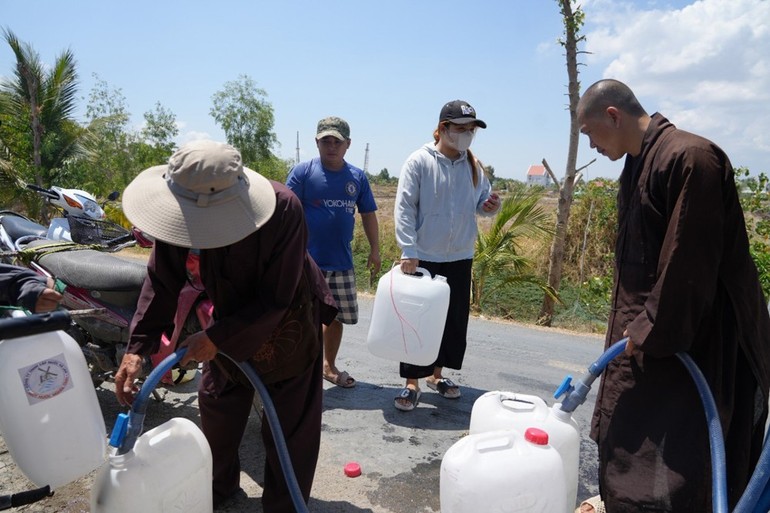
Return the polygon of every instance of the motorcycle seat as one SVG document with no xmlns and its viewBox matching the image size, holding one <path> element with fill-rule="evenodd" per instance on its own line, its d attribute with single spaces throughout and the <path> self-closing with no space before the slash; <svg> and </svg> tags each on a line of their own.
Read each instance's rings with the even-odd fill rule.
<svg viewBox="0 0 770 513">
<path fill-rule="evenodd" d="M 48 229 L 42 225 L 33 221 L 29 220 L 24 217 L 15 215 L 3 215 L 0 219 L 0 223 L 10 238 L 14 241 L 24 236 L 35 236 L 43 238 L 47 235 Z"/>
<path fill-rule="evenodd" d="M 145 277 L 147 273 L 145 264 L 120 258 L 110 254 L 90 249 L 76 249 L 49 253 L 39 257 L 39 263 L 54 276 L 69 285 L 93 291 L 129 291 L 141 289 Z M 27 247 L 33 247 L 53 244 L 50 240 L 32 241 Z"/>
</svg>

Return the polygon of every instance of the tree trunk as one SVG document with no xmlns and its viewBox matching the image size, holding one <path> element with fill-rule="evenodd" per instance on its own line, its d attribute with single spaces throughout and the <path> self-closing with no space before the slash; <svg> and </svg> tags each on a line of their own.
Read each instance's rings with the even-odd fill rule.
<svg viewBox="0 0 770 513">
<path fill-rule="evenodd" d="M 572 202 L 574 189 L 579 132 L 576 115 L 577 104 L 579 99 L 579 88 L 577 62 L 577 44 L 583 38 L 577 36 L 583 21 L 583 14 L 579 7 L 573 12 L 571 4 L 572 0 L 557 0 L 561 8 L 565 29 L 565 39 L 562 43 L 566 51 L 566 61 L 569 80 L 568 89 L 570 121 L 569 147 L 564 181 L 561 185 L 556 181 L 559 191 L 559 196 L 556 227 L 549 260 L 548 285 L 558 292 L 561 284 L 565 240 Z M 554 305 L 554 299 L 545 293 L 539 317 L 538 323 L 547 326 L 551 326 L 553 317 Z M 552 175 L 544 159 L 543 163 Z"/>
<path fill-rule="evenodd" d="M 42 134 L 43 128 L 40 121 L 39 90 L 40 85 L 36 76 L 26 65 L 20 65 L 19 70 L 27 84 L 29 99 L 30 119 L 33 138 L 33 162 L 36 186 L 48 186 L 43 182 L 41 150 L 42 144 Z M 41 209 L 41 220 L 45 225 L 48 221 L 48 212 L 47 203 L 44 201 Z"/>
</svg>

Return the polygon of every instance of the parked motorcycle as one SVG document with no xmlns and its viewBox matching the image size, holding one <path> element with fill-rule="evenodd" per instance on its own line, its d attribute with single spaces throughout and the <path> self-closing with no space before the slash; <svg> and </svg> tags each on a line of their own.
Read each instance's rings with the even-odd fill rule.
<svg viewBox="0 0 770 513">
<path fill-rule="evenodd" d="M 80 190 L 29 186 L 62 212 L 62 217 L 56 218 L 46 227 L 20 214 L 9 211 L 0 211 L 0 252 L 5 262 L 28 267 L 45 276 L 54 278 L 64 284 L 62 305 L 69 310 L 93 310 L 92 316 L 75 318 L 68 332 L 80 345 L 88 363 L 94 385 L 113 380 L 126 349 L 129 324 L 133 316 L 146 272 L 146 263 L 118 257 L 110 253 L 139 242 L 145 246 L 151 243 L 137 230 L 130 231 L 105 219 L 103 209 L 90 194 Z M 163 337 L 158 353 L 145 359 L 143 374 L 148 375 L 152 368 L 175 349 L 177 342 L 208 325 L 213 315 L 211 304 L 203 295 L 198 273 L 197 256 L 192 251 L 188 263 L 188 284 L 180 294 L 173 335 Z M 198 366 L 195 362 L 168 374 L 163 381 L 168 384 L 185 379 Z M 107 199 L 117 200 L 117 192 Z"/>
<path fill-rule="evenodd" d="M 62 215 L 51 219 L 49 226 L 45 227 L 23 215 L 12 211 L 0 211 L 0 217 L 7 219 L 0 230 L 0 248 L 4 249 L 2 257 L 4 263 L 13 263 L 13 251 L 20 251 L 31 241 L 44 239 L 56 241 L 76 242 L 80 244 L 97 244 L 110 251 L 116 251 L 130 245 L 144 242 L 141 237 L 137 238 L 137 231 L 130 232 L 117 224 L 107 221 L 104 209 L 89 192 L 78 189 L 65 189 L 55 186 L 49 189 L 32 184 L 27 184 L 27 188 L 39 194 Z M 108 196 L 107 201 L 115 201 L 120 194 L 116 191 Z"/>
</svg>

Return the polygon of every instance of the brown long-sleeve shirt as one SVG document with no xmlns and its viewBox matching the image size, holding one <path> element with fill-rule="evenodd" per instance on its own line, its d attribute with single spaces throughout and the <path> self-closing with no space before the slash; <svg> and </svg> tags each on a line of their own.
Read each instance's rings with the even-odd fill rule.
<svg viewBox="0 0 770 513">
<path fill-rule="evenodd" d="M 240 241 L 225 247 L 200 250 L 200 271 L 205 290 L 215 307 L 215 323 L 205 331 L 217 348 L 238 361 L 243 361 L 256 354 L 274 331 L 292 303 L 304 270 L 321 321 L 329 323 L 336 313 L 336 305 L 323 276 L 306 251 L 307 233 L 302 207 L 295 195 L 281 183 L 271 182 L 276 194 L 276 207 L 273 216 L 258 230 Z M 162 332 L 171 333 L 178 295 L 186 279 L 186 259 L 189 250 L 157 241 L 148 263 L 148 272 L 131 325 L 128 353 L 147 355 L 157 350 Z M 290 360 L 282 365 L 293 365 Z"/>
</svg>

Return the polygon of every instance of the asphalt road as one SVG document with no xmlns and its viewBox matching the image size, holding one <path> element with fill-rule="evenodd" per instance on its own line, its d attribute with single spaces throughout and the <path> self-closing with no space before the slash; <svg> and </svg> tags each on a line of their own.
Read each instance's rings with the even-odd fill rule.
<svg viewBox="0 0 770 513">
<path fill-rule="evenodd" d="M 366 339 L 372 308 L 372 297 L 360 297 L 360 323 L 346 328 L 337 365 L 359 381 L 354 389 L 343 389 L 324 382 L 325 389 L 321 453 L 309 509 L 319 513 L 436 513 L 440 510 L 439 497 L 440 464 L 445 451 L 467 433 L 473 402 L 486 391 L 499 390 L 540 396 L 550 405 L 554 403 L 552 393 L 567 373 L 579 378 L 602 351 L 601 337 L 474 318 L 470 320 L 468 349 L 462 371 L 447 370 L 445 375 L 460 384 L 463 396 L 458 400 L 446 400 L 425 387 L 417 410 L 402 413 L 394 408 L 393 399 L 404 383 L 398 375 L 398 363 L 372 356 L 367 347 Z M 247 494 L 223 511 L 235 512 L 262 512 L 260 503 L 263 459 L 258 416 L 253 414 L 242 445 L 242 486 Z M 198 421 L 195 380 L 169 390 L 164 401 L 151 404 L 145 422 L 145 431 L 177 415 Z M 596 449 L 587 436 L 595 395 L 594 389 L 585 404 L 573 414 L 581 429 L 581 461 L 578 500 L 596 495 Z M 54 496 L 23 510 L 33 512 L 87 513 L 92 474 L 58 490 Z M 14 466 L 0 438 L 0 494 L 19 491 L 29 485 Z M 97 392 L 109 433 L 120 410 L 109 385 L 103 385 Z M 355 478 L 346 477 L 342 468 L 349 462 L 358 462 L 363 474 Z"/>
</svg>

